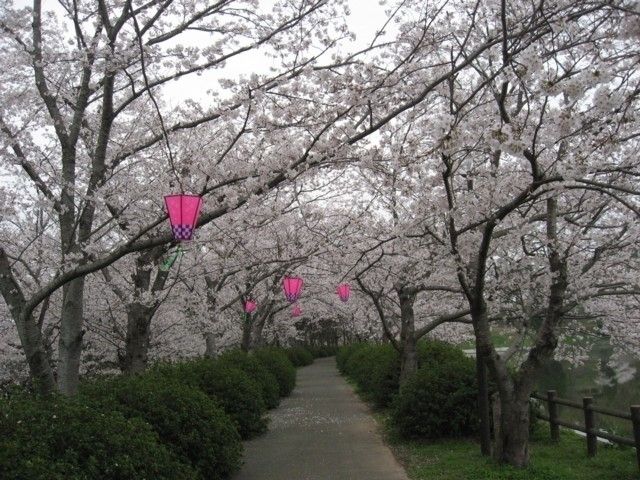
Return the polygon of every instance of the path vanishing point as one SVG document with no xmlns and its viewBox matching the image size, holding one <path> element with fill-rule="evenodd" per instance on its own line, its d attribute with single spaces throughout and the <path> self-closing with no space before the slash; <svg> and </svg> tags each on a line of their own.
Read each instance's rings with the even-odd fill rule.
<svg viewBox="0 0 640 480">
<path fill-rule="evenodd" d="M 245 443 L 245 464 L 234 480 L 408 480 L 407 476 L 377 432 L 377 425 L 369 413 L 367 406 L 354 394 L 353 390 L 338 373 L 334 358 L 318 359 L 311 365 L 298 370 L 297 385 L 291 396 L 283 400 L 279 408 L 271 412 L 269 430 L 265 435 Z"/>
</svg>

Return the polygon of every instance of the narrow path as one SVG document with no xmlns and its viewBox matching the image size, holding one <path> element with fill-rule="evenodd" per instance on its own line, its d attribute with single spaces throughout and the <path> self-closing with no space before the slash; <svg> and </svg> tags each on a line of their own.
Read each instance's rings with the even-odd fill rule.
<svg viewBox="0 0 640 480">
<path fill-rule="evenodd" d="M 403 468 L 399 465 L 376 431 L 376 424 L 364 405 L 337 371 L 334 358 L 317 359 L 313 365 L 299 369 L 297 386 L 292 395 L 283 401 L 280 407 L 272 412 L 269 430 L 266 434 L 245 444 L 245 464 L 234 480 L 408 480 Z"/>
</svg>

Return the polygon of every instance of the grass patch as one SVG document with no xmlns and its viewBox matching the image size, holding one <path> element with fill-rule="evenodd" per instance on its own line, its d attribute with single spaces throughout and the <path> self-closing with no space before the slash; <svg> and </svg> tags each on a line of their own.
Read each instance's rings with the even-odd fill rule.
<svg viewBox="0 0 640 480">
<path fill-rule="evenodd" d="M 639 480 L 639 476 L 635 452 L 632 448 L 598 444 L 598 455 L 594 458 L 587 458 L 585 439 L 569 432 L 562 432 L 560 442 L 552 443 L 545 431 L 534 434 L 530 447 L 531 461 L 527 469 L 519 469 L 508 466 L 501 466 L 480 454 L 479 445 L 474 439 L 441 440 L 432 442 L 402 440 L 389 426 L 388 416 L 387 412 L 377 412 L 376 417 L 379 424 L 384 425 L 385 439 L 398 459 L 405 467 L 411 480 Z"/>
</svg>

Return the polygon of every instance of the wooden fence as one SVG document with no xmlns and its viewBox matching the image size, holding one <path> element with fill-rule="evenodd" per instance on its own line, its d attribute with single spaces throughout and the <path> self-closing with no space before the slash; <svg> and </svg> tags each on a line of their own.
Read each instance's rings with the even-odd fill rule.
<svg viewBox="0 0 640 480">
<path fill-rule="evenodd" d="M 548 390 L 546 397 L 537 393 L 532 394 L 531 397 L 541 401 L 546 402 L 548 415 L 540 413 L 536 415 L 539 419 L 549 422 L 551 439 L 555 441 L 559 441 L 559 427 L 562 426 L 585 433 L 587 446 L 587 455 L 591 457 L 597 454 L 597 439 L 601 438 L 617 444 L 635 447 L 638 465 L 640 469 L 640 405 L 630 406 L 630 414 L 594 405 L 592 397 L 584 397 L 581 403 L 565 399 L 558 398 L 555 390 Z M 605 432 L 597 429 L 596 414 L 614 417 L 633 422 L 633 439 Z M 582 410 L 584 415 L 584 425 L 565 421 L 558 417 L 558 405 Z"/>
</svg>

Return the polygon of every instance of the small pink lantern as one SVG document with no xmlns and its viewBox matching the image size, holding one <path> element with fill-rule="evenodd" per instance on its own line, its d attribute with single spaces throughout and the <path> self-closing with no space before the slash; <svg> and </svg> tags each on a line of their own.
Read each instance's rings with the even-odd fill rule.
<svg viewBox="0 0 640 480">
<path fill-rule="evenodd" d="M 301 293 L 303 285 L 303 279 L 299 277 L 284 277 L 282 283 L 283 288 L 285 296 L 290 303 L 294 303 L 299 297 Z"/>
<path fill-rule="evenodd" d="M 350 285 L 346 283 L 343 283 L 337 286 L 337 293 L 339 297 L 342 302 L 346 302 L 349 300 L 350 294 Z"/>
<path fill-rule="evenodd" d="M 258 304 L 254 301 L 250 299 L 249 299 L 245 301 L 244 305 L 244 309 L 245 313 L 249 314 L 253 313 L 256 309 Z"/>
<path fill-rule="evenodd" d="M 168 195 L 164 197 L 165 203 L 172 229 L 174 239 L 180 241 L 192 239 L 199 215 L 202 202 L 202 198 L 198 195 L 180 194 Z"/>
<path fill-rule="evenodd" d="M 293 308 L 291 313 L 292 317 L 299 317 L 302 313 L 302 312 L 301 308 L 297 305 L 296 304 Z"/>
</svg>

